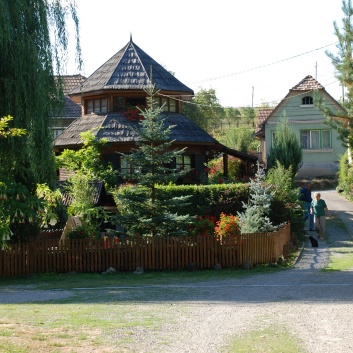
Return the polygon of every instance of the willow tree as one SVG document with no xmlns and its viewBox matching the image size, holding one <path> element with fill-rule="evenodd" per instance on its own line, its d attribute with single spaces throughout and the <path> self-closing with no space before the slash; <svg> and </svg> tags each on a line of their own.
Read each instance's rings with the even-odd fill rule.
<svg viewBox="0 0 353 353">
<path fill-rule="evenodd" d="M 13 119 L 13 128 L 26 129 L 26 135 L 18 139 L 0 139 L 0 177 L 4 179 L 8 178 L 26 185 L 28 189 L 33 191 L 37 183 L 47 183 L 52 186 L 55 179 L 55 161 L 53 153 L 53 139 L 51 124 L 53 111 L 58 110 L 63 99 L 60 81 L 55 80 L 55 76 L 60 76 L 64 71 L 67 60 L 68 37 L 67 24 L 70 15 L 75 26 L 76 32 L 76 61 L 79 70 L 81 66 L 81 60 L 78 30 L 78 21 L 75 0 L 0 0 L 0 117 L 11 115 Z"/>
</svg>

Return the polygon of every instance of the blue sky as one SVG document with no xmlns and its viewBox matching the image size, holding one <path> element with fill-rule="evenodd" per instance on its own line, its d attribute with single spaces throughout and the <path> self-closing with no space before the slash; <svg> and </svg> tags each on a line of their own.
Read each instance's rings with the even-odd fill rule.
<svg viewBox="0 0 353 353">
<path fill-rule="evenodd" d="M 177 78 L 196 92 L 202 89 L 214 88 L 222 106 L 257 106 L 267 102 L 274 104 L 282 99 L 290 89 L 308 75 L 315 77 L 335 99 L 339 99 L 342 94 L 342 90 L 334 76 L 334 68 L 326 54 L 325 49 L 337 54 L 335 44 L 338 40 L 334 34 L 333 20 L 341 26 L 343 16 L 341 0 L 254 0 L 250 1 L 238 0 L 180 0 L 176 1 L 156 0 L 134 0 L 133 2 L 117 0 L 76 0 L 80 22 L 81 40 L 84 68 L 82 74 L 89 76 L 129 41 L 131 32 L 133 41 L 150 56 L 169 70 L 174 72 Z M 77 73 L 73 62 L 69 62 L 67 74 Z"/>
</svg>

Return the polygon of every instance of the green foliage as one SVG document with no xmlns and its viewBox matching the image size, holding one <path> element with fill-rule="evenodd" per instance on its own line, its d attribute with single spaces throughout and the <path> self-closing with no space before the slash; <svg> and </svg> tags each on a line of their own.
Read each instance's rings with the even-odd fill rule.
<svg viewBox="0 0 353 353">
<path fill-rule="evenodd" d="M 209 133 L 214 130 L 219 124 L 224 114 L 223 112 L 223 108 L 220 104 L 216 95 L 216 91 L 213 89 L 206 90 L 202 89 L 192 98 L 191 103 L 183 104 L 183 114 L 193 121 L 199 126 Z"/>
<path fill-rule="evenodd" d="M 88 181 L 98 180 L 103 181 L 108 189 L 115 186 L 118 181 L 118 173 L 110 164 L 102 163 L 101 153 L 102 149 L 107 145 L 107 139 L 101 139 L 98 141 L 92 130 L 81 133 L 80 136 L 83 141 L 83 145 L 82 148 L 76 151 L 75 150 L 65 149 L 60 156 L 56 157 L 57 167 L 63 167 L 67 170 L 79 175 L 85 176 Z"/>
<path fill-rule="evenodd" d="M 96 230 L 94 226 L 83 224 L 69 231 L 67 235 L 67 238 L 72 240 L 75 239 L 98 239 L 100 235 L 99 231 Z"/>
<path fill-rule="evenodd" d="M 227 214 L 234 213 L 242 210 L 242 202 L 248 200 L 248 185 L 241 183 L 234 184 L 224 184 L 202 185 L 177 185 L 157 186 L 161 191 L 164 198 L 169 199 L 176 197 L 189 196 L 189 204 L 186 208 L 181 205 L 176 205 L 177 207 L 175 211 L 181 214 L 185 214 L 187 213 L 193 216 L 212 216 L 219 219 L 221 213 L 223 212 Z"/>
<path fill-rule="evenodd" d="M 327 118 L 327 123 L 337 130 L 344 146 L 349 147 L 347 146 L 353 147 L 353 127 L 352 123 L 353 117 L 353 75 L 352 58 L 353 36 L 353 9 L 351 0 L 346 1 L 342 0 L 342 9 L 345 17 L 342 20 L 342 31 L 339 27 L 335 20 L 334 25 L 334 32 L 338 40 L 336 47 L 339 50 L 337 55 L 331 52 L 326 51 L 326 53 L 330 58 L 335 69 L 335 75 L 342 85 L 348 88 L 346 92 L 346 97 L 343 99 L 342 104 L 346 111 L 345 113 L 331 108 L 329 104 L 325 104 L 321 96 L 315 95 L 314 104 L 320 109 L 322 110 Z"/>
<path fill-rule="evenodd" d="M 109 214 L 101 207 L 95 205 L 95 201 L 97 198 L 97 190 L 87 175 L 79 173 L 70 178 L 68 183 L 65 188 L 72 201 L 68 209 L 68 214 L 71 216 L 78 216 L 82 222 L 87 226 L 89 225 L 93 227 L 94 229 L 98 229 L 102 222 L 107 222 L 110 218 Z"/>
<path fill-rule="evenodd" d="M 13 242 L 26 242 L 32 238 L 34 238 L 39 234 L 40 220 L 39 214 L 43 212 L 43 200 L 38 199 L 36 196 L 29 192 L 26 186 L 12 181 L 8 181 L 4 182 L 0 182 L 0 228 L 2 233 L 0 235 L 0 243 L 6 238 L 10 237 Z"/>
<path fill-rule="evenodd" d="M 206 165 L 208 172 L 208 177 L 206 182 L 212 184 L 216 183 L 217 184 L 233 182 L 240 180 L 241 176 L 241 161 L 235 157 L 229 156 L 228 161 L 228 177 L 225 177 L 223 173 L 223 159 L 222 157 L 215 159 L 209 161 Z"/>
<path fill-rule="evenodd" d="M 268 216 L 270 211 L 271 202 L 274 196 L 274 192 L 270 190 L 272 188 L 263 182 L 264 176 L 257 172 L 255 179 L 251 180 L 249 188 L 249 200 L 247 204 L 243 203 L 244 212 L 238 212 L 239 220 L 241 227 L 241 233 L 247 233 L 266 232 L 273 231 L 275 228 L 270 220 Z"/>
<path fill-rule="evenodd" d="M 232 236 L 236 237 L 240 235 L 241 234 L 240 227 L 239 218 L 231 214 L 226 214 L 222 212 L 220 215 L 220 217 L 219 221 L 217 221 L 215 229 L 215 235 L 220 239 L 223 237 L 228 236 Z"/>
<path fill-rule="evenodd" d="M 348 157 L 348 150 L 340 159 L 339 167 L 338 182 L 337 191 L 341 192 L 345 195 L 344 196 L 351 200 L 353 200 L 353 190 L 352 186 L 353 184 L 353 168 L 350 164 L 349 166 Z"/>
<path fill-rule="evenodd" d="M 236 124 L 238 126 L 239 123 L 241 119 L 241 113 L 239 110 L 239 109 L 231 107 L 225 107 L 224 110 L 224 121 L 225 119 L 228 124 L 230 128 L 232 124 Z"/>
<path fill-rule="evenodd" d="M 291 224 L 291 230 L 292 240 L 295 245 L 296 240 L 302 236 L 302 231 L 304 224 L 303 219 L 303 207 L 297 197 L 299 191 L 294 187 L 292 178 L 293 174 L 290 166 L 288 169 L 287 169 L 277 161 L 276 166 L 267 173 L 265 182 L 269 184 L 274 192 L 274 197 L 271 203 L 269 217 L 272 223 L 278 225 L 288 222 Z"/>
<path fill-rule="evenodd" d="M 0 118 L 0 138 L 6 138 L 10 137 L 21 136 L 25 134 L 26 132 L 26 130 L 24 129 L 12 128 L 9 127 L 9 122 L 13 120 L 13 116 L 12 118 L 9 114 L 8 116 L 4 116 L 3 118 Z"/>
<path fill-rule="evenodd" d="M 247 124 L 251 124 L 254 128 L 255 125 L 256 113 L 254 108 L 250 107 L 245 107 L 241 108 L 241 111 L 243 118 L 247 123 Z"/>
<path fill-rule="evenodd" d="M 273 143 L 267 160 L 269 169 L 276 167 L 277 161 L 285 168 L 288 169 L 292 166 L 292 179 L 296 175 L 302 164 L 303 155 L 301 146 L 292 127 L 288 125 L 288 121 L 285 116 L 277 127 L 275 131 L 275 135 Z"/>
<path fill-rule="evenodd" d="M 197 236 L 213 236 L 214 234 L 215 228 L 216 218 L 212 216 L 204 215 L 206 216 L 197 216 L 192 222 L 188 231 L 189 236 L 190 235 Z"/>
<path fill-rule="evenodd" d="M 26 185 L 30 193 L 35 193 L 36 183 L 46 183 L 53 188 L 55 184 L 55 163 L 53 151 L 53 137 L 51 128 L 53 112 L 63 105 L 63 98 L 62 89 L 54 77 L 54 69 L 58 75 L 63 71 L 68 45 L 67 18 L 70 13 L 76 28 L 77 59 L 80 65 L 80 49 L 78 37 L 78 22 L 74 0 L 60 1 L 34 0 L 30 2 L 23 0 L 12 1 L 8 0 L 0 0 L 1 13 L 0 18 L 0 91 L 7 94 L 0 94 L 0 116 L 13 115 L 13 128 L 26 130 L 26 134 L 19 139 L 0 139 L 0 179 L 7 178 Z"/>
<path fill-rule="evenodd" d="M 268 171 L 265 177 L 265 181 L 269 184 L 272 184 L 276 191 L 276 198 L 284 199 L 288 192 L 293 189 L 294 183 L 293 177 L 292 166 L 286 168 L 277 160 L 275 166 Z"/>
<path fill-rule="evenodd" d="M 68 209 L 68 214 L 72 216 L 76 216 L 80 217 L 81 221 L 91 225 L 96 229 L 104 222 L 108 221 L 110 217 L 107 212 L 106 213 L 102 207 L 98 207 L 94 204 L 97 198 L 97 190 L 94 186 L 94 182 L 98 180 L 104 182 L 105 186 L 109 189 L 116 185 L 118 181 L 118 173 L 111 165 L 102 163 L 101 156 L 101 151 L 107 143 L 106 139 L 97 140 L 92 130 L 80 134 L 83 141 L 83 147 L 77 151 L 66 149 L 61 155 L 57 157 L 57 165 L 75 173 L 72 177 L 69 178 L 65 188 L 72 201 Z"/>
<path fill-rule="evenodd" d="M 169 138 L 172 126 L 166 126 L 165 118 L 162 114 L 162 108 L 154 106 L 153 101 L 159 91 L 152 86 L 146 89 L 148 105 L 146 109 L 140 112 L 143 118 L 133 130 L 139 137 L 137 144 L 138 148 L 132 149 L 130 154 L 121 154 L 130 164 L 135 171 L 131 174 L 121 174 L 122 178 L 128 181 L 133 179 L 138 185 L 128 186 L 130 192 L 126 192 L 126 186 L 120 186 L 115 194 L 115 200 L 119 208 L 119 214 L 117 218 L 117 223 L 123 226 L 127 233 L 153 236 L 169 234 L 174 235 L 185 234 L 191 218 L 187 215 L 180 215 L 174 212 L 176 205 L 180 204 L 186 207 L 187 196 L 165 199 L 157 187 L 158 184 L 167 184 L 175 181 L 186 173 L 170 167 L 171 162 L 184 152 L 184 150 L 171 149 L 172 142 Z"/>
<path fill-rule="evenodd" d="M 36 194 L 38 199 L 42 201 L 42 209 L 40 213 L 41 224 L 41 228 L 54 228 L 60 229 L 64 227 L 66 223 L 67 219 L 67 210 L 62 201 L 62 195 L 59 189 L 54 191 L 49 188 L 47 184 L 38 184 Z"/>
<path fill-rule="evenodd" d="M 257 150 L 258 142 L 252 138 L 253 128 L 241 127 L 239 128 L 229 129 L 225 131 L 223 135 L 219 137 L 219 141 L 223 144 L 229 147 L 237 150 L 241 152 L 246 153 Z"/>
</svg>

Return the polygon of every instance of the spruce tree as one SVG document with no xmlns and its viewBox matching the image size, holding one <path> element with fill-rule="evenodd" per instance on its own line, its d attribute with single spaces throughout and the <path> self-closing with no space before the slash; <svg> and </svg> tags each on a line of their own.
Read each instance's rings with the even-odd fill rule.
<svg viewBox="0 0 353 353">
<path fill-rule="evenodd" d="M 140 111 L 143 118 L 133 130 L 138 137 L 137 148 L 133 149 L 130 154 L 121 154 L 122 158 L 126 159 L 133 168 L 133 174 L 121 174 L 125 180 L 134 180 L 135 184 L 120 187 L 115 198 L 120 213 L 117 217 L 117 223 L 123 226 L 126 233 L 133 235 L 161 236 L 166 235 L 180 235 L 186 233 L 187 224 L 191 221 L 191 217 L 178 215 L 175 210 L 177 205 L 179 208 L 181 204 L 186 204 L 188 197 L 168 198 L 166 199 L 158 185 L 167 184 L 174 181 L 186 173 L 184 171 L 171 168 L 170 164 L 175 158 L 183 153 L 185 149 L 173 149 L 171 140 L 169 138 L 173 126 L 166 125 L 166 119 L 162 114 L 163 108 L 154 106 L 154 98 L 158 93 L 154 86 L 146 88 L 147 98 L 147 108 Z"/>
<path fill-rule="evenodd" d="M 273 144 L 270 151 L 267 161 L 269 169 L 275 167 L 278 161 L 284 168 L 289 170 L 291 167 L 292 173 L 292 179 L 296 175 L 302 164 L 303 157 L 302 150 L 300 143 L 292 127 L 288 125 L 288 121 L 285 116 L 276 128 L 275 133 Z"/>
<path fill-rule="evenodd" d="M 274 196 L 274 191 L 271 191 L 271 185 L 267 185 L 263 182 L 265 176 L 258 172 L 255 176 L 255 178 L 251 180 L 249 188 L 249 200 L 248 204 L 243 203 L 244 212 L 238 212 L 239 220 L 241 227 L 241 232 L 244 233 L 269 232 L 273 231 L 275 228 L 269 218 L 271 202 Z"/>
</svg>

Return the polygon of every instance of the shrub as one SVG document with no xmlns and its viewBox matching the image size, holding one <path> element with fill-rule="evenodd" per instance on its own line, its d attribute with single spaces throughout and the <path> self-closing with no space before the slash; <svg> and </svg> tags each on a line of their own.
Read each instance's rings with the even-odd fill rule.
<svg viewBox="0 0 353 353">
<path fill-rule="evenodd" d="M 197 216 L 191 226 L 189 231 L 189 235 L 198 236 L 198 235 L 205 236 L 209 236 L 214 234 L 214 233 L 216 218 L 212 216 L 206 216 Z"/>
<path fill-rule="evenodd" d="M 231 214 L 227 215 L 225 213 L 221 213 L 220 218 L 220 220 L 216 222 L 216 225 L 214 233 L 219 238 L 221 238 L 225 236 L 234 236 L 236 237 L 240 235 L 240 227 L 239 218 Z"/>
<path fill-rule="evenodd" d="M 67 237 L 67 238 L 72 240 L 75 239 L 98 239 L 100 234 L 98 231 L 97 231 L 92 227 L 85 225 L 80 225 L 73 229 L 68 232 Z"/>
<path fill-rule="evenodd" d="M 340 159 L 338 178 L 338 183 L 337 190 L 338 192 L 342 192 L 348 199 L 353 200 L 353 187 L 352 189 L 353 181 L 353 168 L 349 165 L 348 160 L 348 152 L 346 152 Z"/>
<path fill-rule="evenodd" d="M 241 174 L 241 161 L 234 157 L 230 156 L 228 160 L 228 177 L 225 177 L 223 173 L 223 158 L 213 159 L 207 163 L 208 177 L 205 183 L 212 184 L 220 184 L 224 183 L 235 182 L 243 177 Z"/>
</svg>

